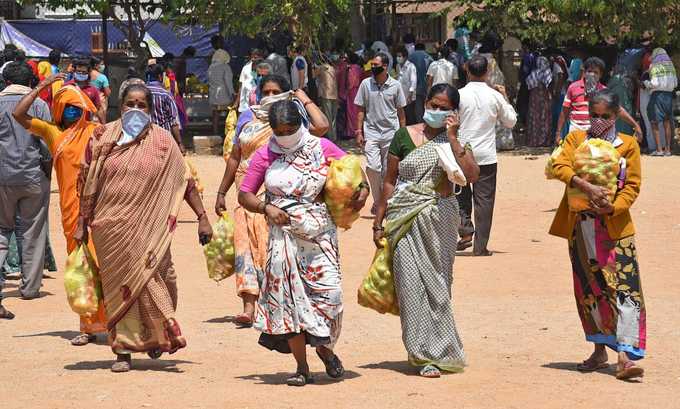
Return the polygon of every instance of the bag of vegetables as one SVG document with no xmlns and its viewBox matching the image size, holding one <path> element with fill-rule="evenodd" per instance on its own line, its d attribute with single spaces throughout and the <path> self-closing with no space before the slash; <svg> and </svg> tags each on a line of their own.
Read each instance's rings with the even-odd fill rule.
<svg viewBox="0 0 680 409">
<path fill-rule="evenodd" d="M 208 244 L 204 246 L 204 253 L 206 260 L 209 277 L 214 281 L 218 282 L 231 276 L 234 272 L 235 259 L 234 238 L 234 222 L 227 212 L 223 212 L 220 219 L 213 226 L 213 235 L 212 239 Z"/>
<path fill-rule="evenodd" d="M 593 138 L 585 141 L 576 149 L 573 167 L 576 174 L 581 178 L 595 185 L 608 188 L 610 192 L 610 196 L 609 200 L 613 202 L 617 189 L 618 176 L 620 169 L 620 156 L 616 150 L 610 142 L 597 138 Z M 571 210 L 576 212 L 590 210 L 589 200 L 586 194 L 576 188 L 568 187 L 567 193 L 568 197 L 568 203 Z"/>
<path fill-rule="evenodd" d="M 555 179 L 555 176 L 553 172 L 553 168 L 554 162 L 559 155 L 561 154 L 562 150 L 562 146 L 561 144 L 555 148 L 549 157 L 544 170 L 544 173 L 547 179 L 550 180 Z"/>
<path fill-rule="evenodd" d="M 399 315 L 399 309 L 398 302 L 394 285 L 394 277 L 391 268 L 390 250 L 387 240 L 383 238 L 380 243 L 384 246 L 377 250 L 368 274 L 364 279 L 358 290 L 358 303 L 365 307 L 373 309 L 382 314 L 387 313 Z"/>
<path fill-rule="evenodd" d="M 96 265 L 86 246 L 80 244 L 68 257 L 66 263 L 64 277 L 64 284 L 69 304 L 72 310 L 79 315 L 88 317 L 97 313 L 100 301 L 103 300 L 101 286 Z"/>
<path fill-rule="evenodd" d="M 355 155 L 346 155 L 342 159 L 331 161 L 325 186 L 325 200 L 332 218 L 336 225 L 341 228 L 349 229 L 353 223 L 359 218 L 359 212 L 354 211 L 349 205 L 350 202 L 362 180 L 361 162 L 359 156 Z"/>
<path fill-rule="evenodd" d="M 198 174 L 196 167 L 193 164 L 189 159 L 185 157 L 185 162 L 186 164 L 189 169 L 191 175 L 195 182 L 195 186 L 202 198 L 202 194 L 204 190 L 204 188 L 201 183 Z"/>
<path fill-rule="evenodd" d="M 225 137 L 223 145 L 223 157 L 226 162 L 230 155 L 233 148 L 233 139 L 235 135 L 236 131 L 237 119 L 238 118 L 236 108 L 230 108 L 226 118 L 225 123 Z"/>
</svg>

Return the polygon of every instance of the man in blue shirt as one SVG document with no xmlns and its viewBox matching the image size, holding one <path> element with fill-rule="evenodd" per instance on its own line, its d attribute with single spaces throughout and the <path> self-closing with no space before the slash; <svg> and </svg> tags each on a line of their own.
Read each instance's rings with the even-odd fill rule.
<svg viewBox="0 0 680 409">
<path fill-rule="evenodd" d="M 429 66 L 433 61 L 432 57 L 425 51 L 425 45 L 421 43 L 415 44 L 415 51 L 409 55 L 409 60 L 416 66 L 417 84 L 416 91 L 415 114 L 416 123 L 422 122 L 424 111 L 424 107 L 427 91 L 427 81 L 426 79 Z"/>
</svg>

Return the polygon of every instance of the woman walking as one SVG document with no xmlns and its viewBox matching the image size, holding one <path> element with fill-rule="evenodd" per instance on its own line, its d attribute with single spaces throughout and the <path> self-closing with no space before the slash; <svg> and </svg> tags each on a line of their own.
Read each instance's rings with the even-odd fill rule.
<svg viewBox="0 0 680 409">
<path fill-rule="evenodd" d="M 173 353 L 187 345 L 175 316 L 177 301 L 176 276 L 171 258 L 170 246 L 177 223 L 177 217 L 183 199 L 187 201 L 197 215 L 199 237 L 202 245 L 210 242 L 212 230 L 202 203 L 179 148 L 169 132 L 151 123 L 152 95 L 146 86 L 131 85 L 124 92 L 120 119 L 97 130 L 84 154 L 80 183 L 81 210 L 76 240 L 88 242 L 88 227 L 91 228 L 91 239 L 98 251 L 98 258 L 108 321 L 107 327 L 112 349 L 118 358 L 111 368 L 113 372 L 126 372 L 131 370 L 131 352 L 147 352 L 151 358 L 159 358 L 162 352 Z"/>
<path fill-rule="evenodd" d="M 327 375 L 338 379 L 345 373 L 342 363 L 333 350 L 340 334 L 343 308 L 337 234 L 337 229 L 322 198 L 330 160 L 343 158 L 344 152 L 328 140 L 312 136 L 302 124 L 302 118 L 296 105 L 290 101 L 280 101 L 273 104 L 269 111 L 268 119 L 275 137 L 254 154 L 239 191 L 239 203 L 248 211 L 265 215 L 269 223 L 270 231 L 266 263 L 254 326 L 262 332 L 259 343 L 270 350 L 293 354 L 297 363 L 296 373 L 286 381 L 289 386 L 302 386 L 313 381 L 306 358 L 306 344 L 313 346 L 326 367 Z M 357 211 L 363 208 L 369 193 L 365 180 L 360 186 L 351 205 Z M 265 200 L 258 198 L 257 193 L 264 183 L 266 193 Z"/>
<path fill-rule="evenodd" d="M 646 345 L 646 316 L 635 244 L 635 231 L 629 210 L 639 195 L 641 180 L 640 150 L 635 138 L 616 132 L 615 124 L 620 110 L 618 99 L 611 90 L 602 90 L 591 96 L 589 104 L 590 109 L 591 127 L 589 131 L 574 131 L 569 134 L 562 146 L 562 153 L 554 162 L 553 169 L 555 176 L 569 187 L 576 188 L 589 197 L 591 210 L 577 213 L 569 209 L 566 192 L 560 205 L 549 233 L 567 239 L 572 264 L 575 294 L 578 311 L 587 340 L 595 345 L 592 355 L 576 367 L 583 372 L 590 372 L 609 367 L 606 346 L 618 353 L 618 361 L 616 377 L 623 380 L 643 377 L 644 370 L 632 361 L 644 358 Z M 593 185 L 576 175 L 573 166 L 575 151 L 580 144 L 591 138 L 598 138 L 611 142 L 626 163 L 625 180 L 610 203 L 608 189 Z"/>
<path fill-rule="evenodd" d="M 90 120 L 97 113 L 97 109 L 87 96 L 76 86 L 69 85 L 60 89 L 54 94 L 51 108 L 53 123 L 49 123 L 28 114 L 31 105 L 41 92 L 57 82 L 65 78 L 65 74 L 56 74 L 43 81 L 30 93 L 25 96 L 16 107 L 13 115 L 16 120 L 33 134 L 45 141 L 52 156 L 59 189 L 62 224 L 69 254 L 76 249 L 77 243 L 73 236 L 77 228 L 79 211 L 79 202 L 77 192 L 77 182 L 81 158 L 90 138 L 98 125 Z M 91 317 L 80 316 L 80 334 L 70 341 L 73 346 L 82 346 L 97 339 L 95 334 L 106 330 L 106 317 L 103 304 L 100 304 L 99 312 Z M 90 251 L 94 254 L 94 247 L 90 244 Z"/>
<path fill-rule="evenodd" d="M 440 377 L 440 370 L 460 373 L 465 365 L 463 349 L 454 321 L 452 307 L 452 269 L 456 250 L 459 220 L 458 202 L 454 195 L 456 185 L 462 186 L 476 181 L 480 172 L 471 152 L 461 146 L 457 138 L 458 124 L 457 114 L 459 95 L 456 89 L 447 84 L 440 84 L 433 87 L 426 99 L 424 123 L 398 130 L 390 147 L 385 181 L 374 224 L 374 241 L 379 248 L 381 239 L 385 236 L 392 251 L 392 265 L 401 318 L 402 337 L 411 365 L 422 367 L 420 374 L 425 377 Z M 387 222 L 383 228 L 384 218 Z"/>
<path fill-rule="evenodd" d="M 242 183 L 252 157 L 256 151 L 270 142 L 273 132 L 268 121 L 269 110 L 273 103 L 279 100 L 293 100 L 302 116 L 302 122 L 314 135 L 321 136 L 328 130 L 327 121 L 322 112 L 301 89 L 291 94 L 289 82 L 283 77 L 276 75 L 270 75 L 263 78 L 259 86 L 262 98 L 259 105 L 253 106 L 240 116 L 233 145 L 217 195 L 215 210 L 219 217 L 226 209 L 225 196 L 233 184 L 239 189 Z M 262 275 L 266 261 L 268 229 L 264 215 L 250 212 L 238 205 L 234 210 L 235 229 L 234 234 L 234 243 L 236 256 L 235 271 L 237 294 L 243 301 L 243 312 L 233 319 L 238 326 L 252 326 L 256 303 L 259 293 L 258 276 Z M 264 192 L 261 188 L 257 197 L 264 198 Z"/>
<path fill-rule="evenodd" d="M 352 52 L 348 52 L 348 58 L 349 64 L 347 74 L 347 86 L 346 129 L 346 138 L 355 138 L 355 131 L 359 112 L 359 108 L 354 103 L 360 85 L 363 79 L 364 72 L 360 64 L 361 60 L 358 55 Z"/>
<path fill-rule="evenodd" d="M 552 142 L 550 139 L 552 123 L 551 110 L 551 104 L 552 96 L 550 90 L 550 86 L 553 80 L 553 75 L 549 60 L 544 55 L 537 58 L 535 68 L 527 78 L 526 80 L 529 91 L 529 106 L 527 130 L 527 145 L 531 147 L 537 147 L 548 146 Z"/>
</svg>

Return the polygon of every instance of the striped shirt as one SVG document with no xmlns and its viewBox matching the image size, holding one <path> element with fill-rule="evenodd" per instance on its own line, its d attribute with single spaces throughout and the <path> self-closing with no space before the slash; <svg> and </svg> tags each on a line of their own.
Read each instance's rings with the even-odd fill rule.
<svg viewBox="0 0 680 409">
<path fill-rule="evenodd" d="M 589 102 L 586 95 L 584 80 L 579 80 L 571 84 L 568 89 L 564 100 L 563 107 L 570 109 L 570 123 L 569 131 L 582 130 L 586 131 L 590 129 Z M 602 84 L 598 82 L 597 91 L 607 88 Z"/>
<path fill-rule="evenodd" d="M 163 84 L 157 81 L 153 81 L 146 84 L 152 95 L 153 105 L 153 109 L 151 115 L 152 122 L 170 132 L 173 126 L 179 125 L 179 118 L 178 109 L 174 98 L 163 86 Z"/>
</svg>

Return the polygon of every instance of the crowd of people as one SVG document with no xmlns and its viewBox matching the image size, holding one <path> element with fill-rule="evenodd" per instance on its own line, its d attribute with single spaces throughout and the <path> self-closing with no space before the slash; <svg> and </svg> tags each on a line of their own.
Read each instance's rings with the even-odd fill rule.
<svg viewBox="0 0 680 409">
<path fill-rule="evenodd" d="M 217 113 L 230 107 L 240 114 L 214 207 L 218 216 L 233 206 L 236 288 L 244 306 L 234 323 L 260 331 L 259 345 L 271 350 L 294 355 L 296 370 L 286 383 L 300 387 L 314 381 L 307 362 L 306 345 L 313 346 L 331 378 L 342 378 L 345 369 L 334 348 L 341 333 L 344 308 L 337 228 L 323 199 L 330 161 L 347 155 L 335 142 L 353 138 L 366 157 L 365 173 L 348 206 L 358 213 L 373 196 L 373 242 L 389 249 L 404 342 L 410 361 L 425 378 L 439 377 L 442 371 L 460 372 L 467 364 L 453 314 L 452 284 L 455 253 L 471 247 L 473 256 L 489 256 L 498 167 L 497 148 L 509 141 L 519 117 L 506 92 L 503 75 L 494 57 L 502 42 L 492 32 L 471 48 L 466 32 L 457 30 L 433 58 L 412 35 L 393 51 L 380 40 L 355 51 L 322 53 L 312 65 L 302 46 L 290 46 L 287 59 L 275 51 L 252 50 L 234 88 L 229 55 L 220 36 L 214 37 L 209 75 L 211 108 Z M 80 347 L 94 340 L 98 332 L 107 332 L 116 359 L 111 368 L 116 373 L 132 369 L 131 353 L 142 352 L 155 359 L 187 346 L 175 315 L 178 295 L 170 248 L 181 204 L 186 201 L 197 215 L 199 244 L 209 243 L 213 232 L 195 183 L 183 159 L 182 130 L 188 122 L 183 104 L 185 67 L 173 65 L 174 55 L 150 61 L 143 78 L 132 68 L 120 89 L 120 115 L 106 122 L 109 85 L 98 60 L 75 59 L 64 73 L 58 71 L 58 54 L 34 68 L 18 53 L 0 69 L 6 87 L 0 94 L 0 266 L 6 260 L 14 234 L 21 250 L 21 297 L 37 299 L 49 245 L 47 213 L 52 164 L 57 178 L 63 229 L 69 254 L 85 245 L 98 264 L 104 297 L 96 314 L 81 317 L 80 333 L 71 343 Z M 645 312 L 634 245 L 634 230 L 629 210 L 640 191 L 640 149 L 636 138 L 616 128 L 619 118 L 641 138 L 642 129 L 622 105 L 624 100 L 599 82 L 606 70 L 603 61 L 589 57 L 567 88 L 555 135 L 564 148 L 552 167 L 557 179 L 588 196 L 590 208 L 582 213 L 571 210 L 563 199 L 550 232 L 569 241 L 578 309 L 588 341 L 595 343 L 595 352 L 577 368 L 593 372 L 607 363 L 606 346 L 618 352 L 618 379 L 642 377 L 644 371 L 633 362 L 645 356 Z M 609 141 L 628 162 L 616 192 L 609 192 L 575 175 L 573 153 L 583 141 L 594 138 Z M 537 145 L 552 143 L 549 128 L 554 65 L 539 55 L 524 79 L 529 96 L 528 132 Z M 652 90 L 649 110 L 655 135 L 669 117 L 667 91 L 676 80 L 674 68 L 665 52 L 654 50 L 645 89 Z M 0 318 L 15 318 L 0 299 Z M 226 203 L 227 192 L 235 187 L 238 203 Z M 565 74 L 567 64 L 556 63 Z"/>
</svg>

